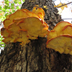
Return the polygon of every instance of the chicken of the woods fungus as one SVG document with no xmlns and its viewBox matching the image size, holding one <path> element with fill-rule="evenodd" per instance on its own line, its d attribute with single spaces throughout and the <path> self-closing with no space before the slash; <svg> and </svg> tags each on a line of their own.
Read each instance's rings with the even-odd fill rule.
<svg viewBox="0 0 72 72">
<path fill-rule="evenodd" d="M 68 54 L 72 55 L 72 24 L 68 22 L 64 21 L 62 21 L 58 23 L 54 28 L 54 29 L 48 32 L 47 43 L 46 42 L 47 48 L 55 49 L 54 50 L 59 52 L 60 53 Z"/>
<path fill-rule="evenodd" d="M 45 14 L 43 9 L 41 8 L 34 7 L 32 11 L 30 11 L 26 9 L 22 9 L 18 10 L 14 13 L 10 15 L 9 14 L 3 22 L 4 26 L 1 30 L 1 35 L 2 35 L 4 39 L 3 40 L 4 43 L 11 43 L 20 42 L 22 46 L 23 45 L 24 45 L 30 42 L 30 38 L 31 40 L 36 39 L 39 37 L 45 37 L 47 35 L 48 31 L 48 26 L 46 22 L 44 20 L 44 16 Z"/>
<path fill-rule="evenodd" d="M 2 35 L 4 39 L 3 38 L 3 42 L 7 44 L 7 43 L 11 43 L 20 42 L 21 45 L 24 45 L 30 42 L 30 40 L 38 39 L 38 37 L 47 37 L 47 41 L 46 46 L 48 48 L 54 49 L 54 50 L 59 52 L 60 53 L 71 54 L 72 56 L 72 24 L 68 22 L 64 21 L 59 22 L 54 28 L 53 30 L 49 31 L 48 30 L 48 25 L 44 20 L 44 16 L 45 14 L 43 9 L 41 8 L 34 7 L 32 11 L 30 11 L 26 9 L 22 9 L 18 10 L 14 13 L 10 15 L 9 14 L 3 22 L 4 26 L 1 30 L 1 35 Z"/>
</svg>

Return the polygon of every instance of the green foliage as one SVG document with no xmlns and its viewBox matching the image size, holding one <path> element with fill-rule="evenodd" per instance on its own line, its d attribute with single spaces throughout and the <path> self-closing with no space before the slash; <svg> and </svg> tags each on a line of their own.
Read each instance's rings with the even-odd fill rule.
<svg viewBox="0 0 72 72">
<path fill-rule="evenodd" d="M 1 35 L 0 36 L 0 48 L 5 46 L 5 45 L 2 41 L 3 39 Z"/>
<path fill-rule="evenodd" d="M 3 8 L 0 4 L 0 20 L 3 21 L 4 21 L 5 18 L 6 20 L 6 16 L 13 13 L 17 10 L 20 9 L 19 5 L 21 5 L 23 1 L 24 2 L 26 0 L 22 0 L 22 2 L 19 0 L 14 0 L 14 2 L 10 3 L 9 0 L 4 0 L 4 4 Z"/>
</svg>

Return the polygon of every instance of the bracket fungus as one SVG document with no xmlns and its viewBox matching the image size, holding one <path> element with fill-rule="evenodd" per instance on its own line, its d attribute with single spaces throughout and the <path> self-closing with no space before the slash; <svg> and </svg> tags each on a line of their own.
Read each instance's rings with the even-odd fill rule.
<svg viewBox="0 0 72 72">
<path fill-rule="evenodd" d="M 48 34 L 48 40 L 56 37 L 63 34 L 63 30 L 65 26 L 70 25 L 72 25 L 71 23 L 64 21 L 62 21 L 57 24 L 56 25 L 53 30 L 49 31 Z"/>
<path fill-rule="evenodd" d="M 46 45 L 48 49 L 49 48 L 54 49 L 54 50 L 60 52 L 60 53 L 71 54 L 72 56 L 72 24 L 68 22 L 64 21 L 59 22 L 54 28 L 53 30 L 49 31 L 48 30 L 48 26 L 46 22 L 44 20 L 44 16 L 45 14 L 43 9 L 41 8 L 34 7 L 32 11 L 30 11 L 26 9 L 22 9 L 18 10 L 14 13 L 10 15 L 7 16 L 3 23 L 4 25 L 4 26 L 1 30 L 1 35 L 2 35 L 4 39 L 3 40 L 4 43 L 11 43 L 20 42 L 21 45 L 24 45 L 30 42 L 30 38 L 31 40 L 38 39 L 38 37 L 46 37 L 47 35 L 47 41 Z"/>
<path fill-rule="evenodd" d="M 30 11 L 26 9 L 22 9 L 18 10 L 14 13 L 10 15 L 8 15 L 6 19 L 5 19 L 3 23 L 4 25 L 4 26 L 1 30 L 1 35 L 2 35 L 4 39 L 3 40 L 4 43 L 12 43 L 15 42 L 13 43 L 17 42 L 21 42 L 22 45 L 24 45 L 30 42 L 30 39 L 37 39 L 39 37 L 45 37 L 47 35 L 48 31 L 48 26 L 46 22 L 44 20 L 44 16 L 45 14 L 43 9 L 42 8 L 38 8 L 34 7 L 32 11 Z"/>
<path fill-rule="evenodd" d="M 47 43 L 47 48 L 49 48 L 54 49 L 54 50 L 59 52 L 60 53 L 71 54 L 72 56 L 72 24 L 68 22 L 64 21 L 59 22 L 56 26 L 55 28 L 54 26 L 54 29 L 48 32 L 48 35 L 47 40 L 48 38 L 46 45 Z"/>
<path fill-rule="evenodd" d="M 62 35 L 51 39 L 48 41 L 47 42 L 47 47 L 55 50 L 56 51 L 58 51 L 60 53 L 71 54 L 72 56 L 72 36 L 66 35 Z"/>
</svg>

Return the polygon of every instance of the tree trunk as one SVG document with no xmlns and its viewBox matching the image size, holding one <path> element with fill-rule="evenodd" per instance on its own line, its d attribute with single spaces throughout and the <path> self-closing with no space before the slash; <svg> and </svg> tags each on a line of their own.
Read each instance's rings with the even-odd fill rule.
<svg viewBox="0 0 72 72">
<path fill-rule="evenodd" d="M 72 56 L 67 54 L 61 54 L 51 49 L 46 48 L 46 43 L 47 39 L 45 38 L 40 38 L 40 37 L 36 40 L 30 40 L 32 41 L 28 44 L 24 46 L 23 47 L 19 45 L 19 43 L 6 44 L 4 51 L 3 50 L 0 56 L 0 72 L 72 72 Z M 39 5 L 39 7 L 43 8 L 45 12 L 45 18 L 46 24 L 47 22 L 49 26 L 49 30 L 53 29 L 53 28 L 56 24 L 57 23 L 62 20 L 60 16 L 60 15 L 57 14 L 57 12 L 58 12 L 56 8 L 54 8 L 54 2 L 53 4 L 52 0 L 26 0 L 22 5 L 21 9 L 25 8 L 29 10 L 32 10 L 33 7 L 37 5 Z M 44 8 L 45 5 L 48 8 Z"/>
</svg>

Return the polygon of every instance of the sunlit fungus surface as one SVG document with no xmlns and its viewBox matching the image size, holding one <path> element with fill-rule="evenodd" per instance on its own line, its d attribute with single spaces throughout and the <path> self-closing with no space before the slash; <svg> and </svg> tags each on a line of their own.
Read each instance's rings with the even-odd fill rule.
<svg viewBox="0 0 72 72">
<path fill-rule="evenodd" d="M 55 49 L 54 50 L 59 52 L 60 53 L 71 54 L 72 56 L 72 24 L 68 22 L 64 21 L 62 21 L 58 23 L 54 28 L 54 29 L 48 32 L 47 43 L 46 42 L 47 48 Z"/>
<path fill-rule="evenodd" d="M 45 37 L 47 35 L 48 31 L 48 26 L 46 22 L 44 20 L 44 16 L 45 14 L 43 9 L 42 8 L 38 8 L 34 7 L 32 11 L 30 11 L 26 9 L 22 9 L 18 10 L 14 13 L 10 15 L 9 14 L 3 22 L 4 26 L 1 30 L 1 35 L 2 35 L 4 39 L 3 40 L 4 43 L 10 43 L 21 42 L 21 45 L 24 45 L 30 42 L 30 38 L 31 40 L 38 39 L 38 37 Z"/>
</svg>

